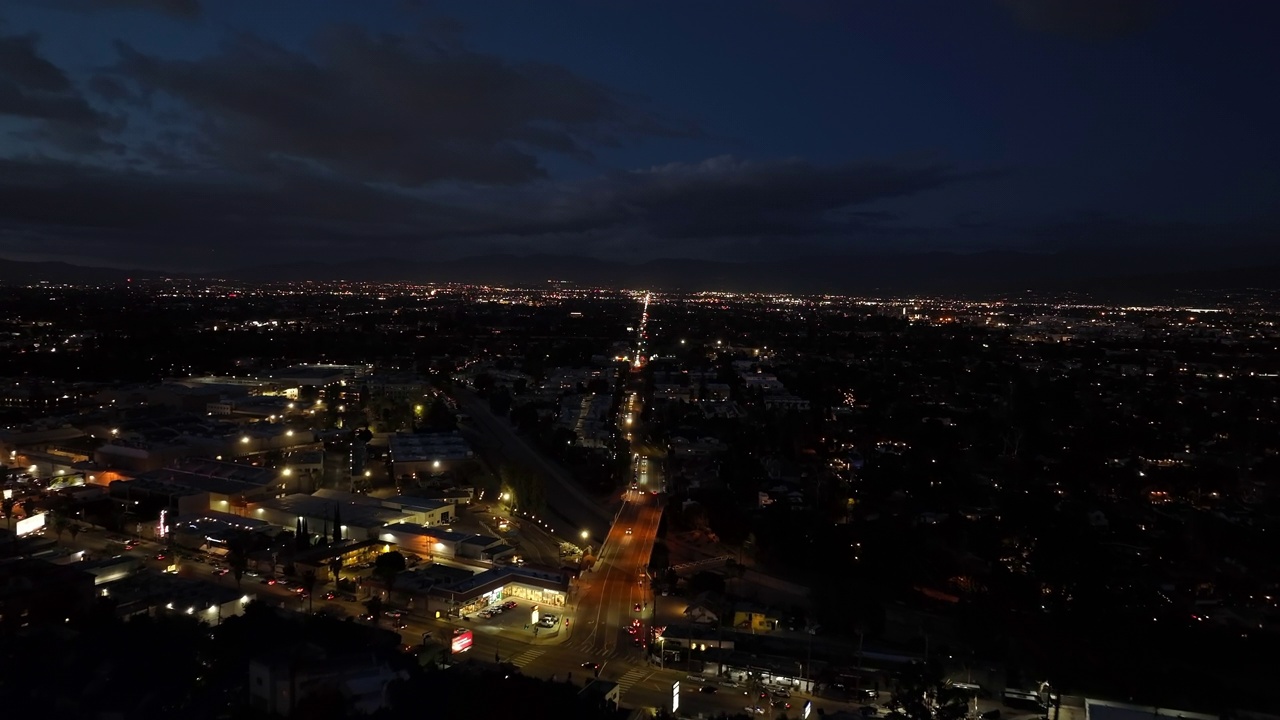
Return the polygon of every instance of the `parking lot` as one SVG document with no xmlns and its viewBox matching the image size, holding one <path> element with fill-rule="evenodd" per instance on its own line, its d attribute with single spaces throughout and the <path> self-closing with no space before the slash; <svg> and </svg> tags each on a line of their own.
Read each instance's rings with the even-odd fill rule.
<svg viewBox="0 0 1280 720">
<path fill-rule="evenodd" d="M 473 621 L 509 630 L 530 632 L 535 635 L 555 629 L 563 622 L 562 616 L 556 612 L 547 613 L 540 610 L 538 624 L 532 624 L 533 603 L 526 600 L 505 599 L 485 608 L 471 617 Z"/>
</svg>

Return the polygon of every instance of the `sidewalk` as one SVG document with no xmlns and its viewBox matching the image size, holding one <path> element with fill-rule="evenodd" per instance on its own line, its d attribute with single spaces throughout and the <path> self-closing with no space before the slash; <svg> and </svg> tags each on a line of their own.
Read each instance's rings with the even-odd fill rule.
<svg viewBox="0 0 1280 720">
<path fill-rule="evenodd" d="M 496 626 L 475 618 L 465 621 L 459 618 L 431 618 L 410 614 L 412 618 L 428 626 L 434 625 L 448 629 L 451 635 L 454 628 L 469 629 L 475 633 L 534 646 L 550 646 L 563 644 L 569 640 L 572 634 L 572 622 L 569 629 L 560 624 L 554 629 L 540 628 L 536 635 L 530 630 Z"/>
</svg>

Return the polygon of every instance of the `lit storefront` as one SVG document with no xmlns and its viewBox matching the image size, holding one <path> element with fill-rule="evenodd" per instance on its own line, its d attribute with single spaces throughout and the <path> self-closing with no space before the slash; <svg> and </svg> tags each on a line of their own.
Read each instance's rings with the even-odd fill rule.
<svg viewBox="0 0 1280 720">
<path fill-rule="evenodd" d="M 566 603 L 569 587 L 569 579 L 565 574 L 514 567 L 503 567 L 486 571 L 454 583 L 433 587 L 428 596 L 428 613 L 440 616 L 461 616 L 473 614 L 499 601 L 516 598 L 531 602 L 542 607 L 553 608 L 563 607 Z"/>
</svg>

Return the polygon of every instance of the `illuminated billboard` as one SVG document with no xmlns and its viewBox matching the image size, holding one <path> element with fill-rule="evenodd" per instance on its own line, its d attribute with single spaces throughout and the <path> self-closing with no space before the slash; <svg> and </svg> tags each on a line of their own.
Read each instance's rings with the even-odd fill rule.
<svg viewBox="0 0 1280 720">
<path fill-rule="evenodd" d="M 452 637 L 451 646 L 451 653 L 458 654 L 466 651 L 471 648 L 473 641 L 473 634 L 471 630 L 461 630 Z"/>
<path fill-rule="evenodd" d="M 46 524 L 46 513 L 40 513 L 33 516 L 27 517 L 20 520 L 16 523 L 15 529 L 16 535 L 23 536 L 40 530 L 44 528 Z"/>
</svg>

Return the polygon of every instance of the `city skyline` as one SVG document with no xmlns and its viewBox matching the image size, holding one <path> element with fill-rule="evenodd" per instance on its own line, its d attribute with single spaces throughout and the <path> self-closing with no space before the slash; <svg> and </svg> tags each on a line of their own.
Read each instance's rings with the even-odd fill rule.
<svg viewBox="0 0 1280 720">
<path fill-rule="evenodd" d="M 1263 34 L 1274 9 L 1251 2 L 1224 12 L 1205 3 L 977 2 L 967 4 L 745 3 L 726 13 L 714 6 L 469 3 L 276 4 L 268 11 L 246 3 L 67 1 L 6 7 L 0 29 L 0 166 L 0 258 L 195 272 L 227 271 L 302 260 L 338 263 L 370 258 L 418 260 L 533 253 L 632 263 L 668 258 L 766 262 L 875 254 L 996 251 L 1089 258 L 1160 258 L 1159 272 L 1242 267 L 1276 262 L 1274 196 L 1279 156 L 1266 136 L 1279 114 L 1275 97 L 1256 91 L 1256 68 L 1275 65 L 1275 51 Z"/>
</svg>

